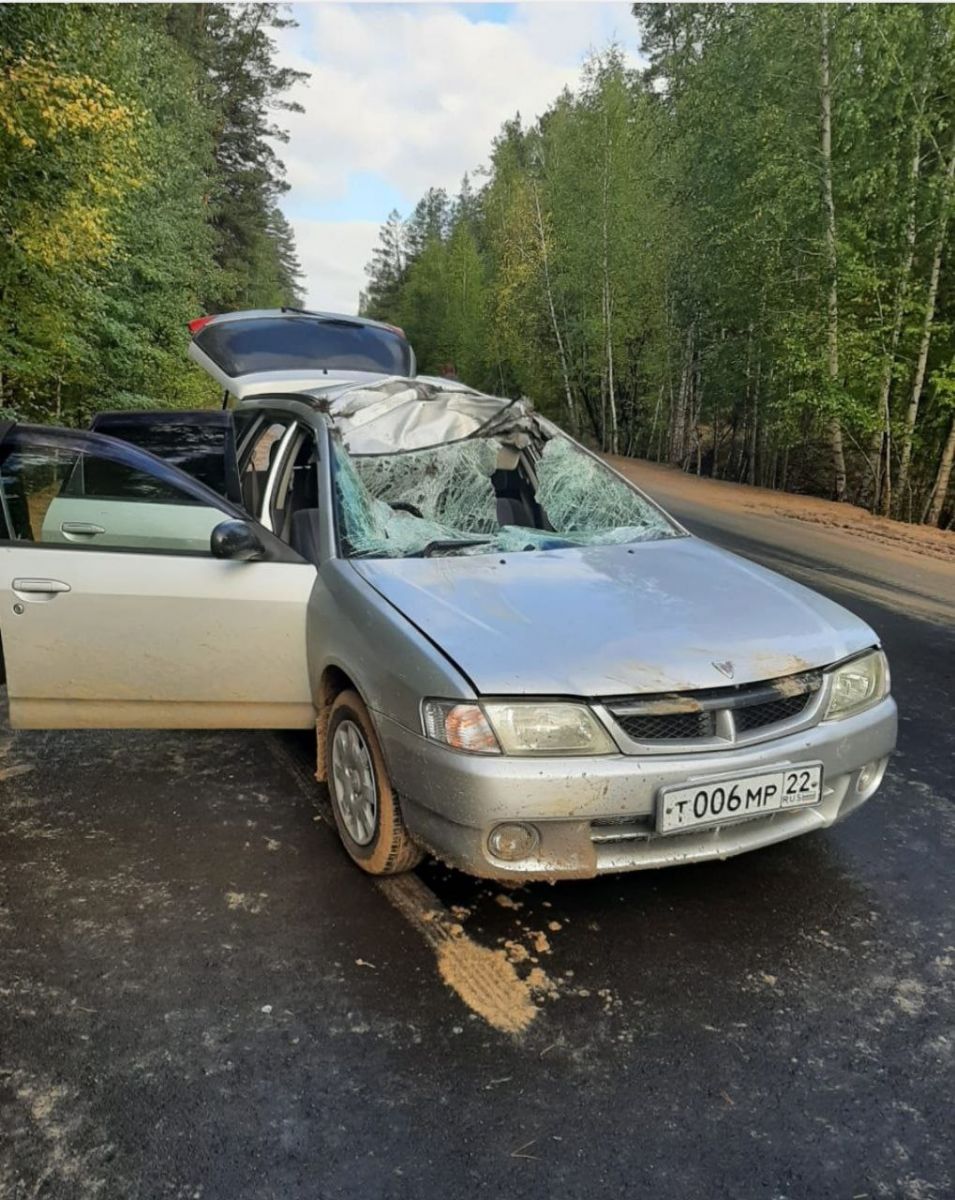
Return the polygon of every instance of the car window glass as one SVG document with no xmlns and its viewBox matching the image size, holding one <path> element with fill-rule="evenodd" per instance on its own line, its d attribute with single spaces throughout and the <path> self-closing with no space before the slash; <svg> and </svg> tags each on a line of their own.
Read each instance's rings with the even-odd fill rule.
<svg viewBox="0 0 955 1200">
<path fill-rule="evenodd" d="M 237 446 L 242 446 L 249 432 L 261 418 L 259 413 L 254 409 L 233 409 L 231 413 Z"/>
<path fill-rule="evenodd" d="M 195 343 L 228 375 L 234 377 L 261 371 L 302 369 L 316 371 L 332 369 L 367 371 L 392 375 L 408 375 L 412 368 L 410 344 L 395 331 L 346 319 L 321 319 L 313 317 L 285 315 L 280 317 L 212 322 L 196 334 Z"/>
<path fill-rule="evenodd" d="M 127 465 L 94 455 L 76 454 L 74 464 L 59 493 L 64 497 L 122 501 L 133 503 L 193 504 L 193 499 L 162 480 L 131 468 Z"/>
<path fill-rule="evenodd" d="M 350 456 L 341 443 L 335 446 L 335 484 L 347 552 L 367 556 L 405 556 L 431 552 L 477 554 L 505 551 L 555 550 L 577 546 L 624 544 L 681 536 L 680 530 L 653 504 L 597 458 L 560 434 L 533 449 L 533 478 L 518 448 L 491 437 L 465 439 L 426 449 L 399 453 Z"/>
<path fill-rule="evenodd" d="M 232 514 L 197 499 L 156 474 L 95 452 L 89 453 L 65 446 L 33 445 L 14 442 L 0 450 L 0 499 L 7 538 L 50 546 L 123 549 L 140 552 L 158 551 L 209 554 L 211 529 Z"/>
<path fill-rule="evenodd" d="M 201 414 L 206 419 L 190 419 L 190 413 L 178 420 L 163 414 L 156 415 L 137 413 L 132 415 L 107 413 L 99 415 L 92 426 L 95 430 L 142 448 L 195 478 L 218 493 L 228 495 L 226 468 L 227 456 L 234 455 L 233 433 L 227 426 L 209 420 L 207 414 Z"/>
</svg>

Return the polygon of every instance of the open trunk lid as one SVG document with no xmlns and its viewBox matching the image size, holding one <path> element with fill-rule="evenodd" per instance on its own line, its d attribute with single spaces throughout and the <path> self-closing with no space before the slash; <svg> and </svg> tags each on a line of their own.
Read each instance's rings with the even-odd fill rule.
<svg viewBox="0 0 955 1200">
<path fill-rule="evenodd" d="M 250 396 L 280 392 L 303 392 L 391 376 L 412 377 L 417 369 L 411 346 L 399 329 L 360 317 L 286 309 L 282 310 L 253 310 L 205 318 L 192 323 L 193 336 L 188 355 L 226 390 L 240 400 Z"/>
</svg>

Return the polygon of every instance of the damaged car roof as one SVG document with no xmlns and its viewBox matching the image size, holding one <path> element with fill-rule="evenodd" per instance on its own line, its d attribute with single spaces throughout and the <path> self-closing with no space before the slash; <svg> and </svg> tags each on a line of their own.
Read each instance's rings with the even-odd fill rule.
<svg viewBox="0 0 955 1200">
<path fill-rule="evenodd" d="M 437 381 L 394 377 L 371 384 L 338 389 L 328 403 L 328 411 L 349 453 L 353 455 L 393 454 L 427 449 L 478 436 L 498 436 L 511 440 L 533 428 L 533 409 L 526 399 L 513 400 L 483 393 L 451 381 L 447 386 Z"/>
</svg>

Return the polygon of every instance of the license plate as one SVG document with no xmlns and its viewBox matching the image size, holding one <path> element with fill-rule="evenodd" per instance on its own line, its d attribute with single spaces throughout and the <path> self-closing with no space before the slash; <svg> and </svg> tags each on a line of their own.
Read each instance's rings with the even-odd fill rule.
<svg viewBox="0 0 955 1200">
<path fill-rule="evenodd" d="M 733 778 L 704 779 L 688 786 L 662 789 L 659 795 L 656 831 L 663 834 L 677 833 L 704 826 L 716 825 L 787 809 L 815 805 L 822 797 L 823 773 L 821 764 L 802 764 L 797 766 L 764 770 Z"/>
</svg>

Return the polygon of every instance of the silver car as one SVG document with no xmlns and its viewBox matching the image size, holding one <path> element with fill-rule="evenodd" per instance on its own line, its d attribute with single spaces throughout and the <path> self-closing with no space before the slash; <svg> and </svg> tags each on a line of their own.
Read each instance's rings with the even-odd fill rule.
<svg viewBox="0 0 955 1200">
<path fill-rule="evenodd" d="M 445 381 L 416 378 L 412 351 L 398 330 L 353 318 L 270 311 L 221 317 L 197 326 L 191 352 L 233 398 L 223 412 L 104 414 L 91 432 L 12 425 L 0 428 L 0 624 L 12 724 L 22 728 L 316 728 L 318 779 L 327 782 L 342 843 L 355 862 L 374 875 L 407 870 L 427 851 L 472 874 L 501 879 L 570 878 L 726 857 L 832 825 L 874 795 L 896 742 L 896 717 L 887 664 L 874 632 L 853 614 L 808 589 L 693 537 L 636 488 L 522 401 L 503 400 Z"/>
</svg>

